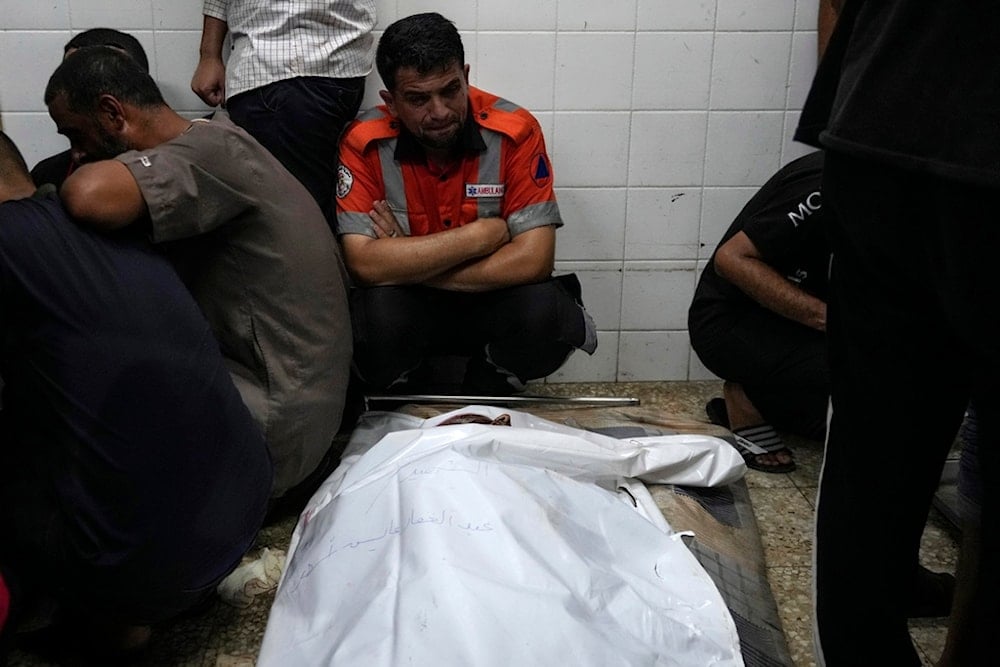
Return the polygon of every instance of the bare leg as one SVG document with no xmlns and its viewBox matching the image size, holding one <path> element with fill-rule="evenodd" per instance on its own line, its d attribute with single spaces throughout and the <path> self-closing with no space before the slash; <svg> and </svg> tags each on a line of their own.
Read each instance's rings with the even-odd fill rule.
<svg viewBox="0 0 1000 667">
<path fill-rule="evenodd" d="M 723 385 L 723 392 L 731 430 L 735 431 L 743 428 L 761 425 L 767 423 L 747 396 L 739 383 L 729 381 L 725 381 Z M 765 466 L 774 466 L 793 462 L 793 457 L 788 450 L 771 453 L 755 455 L 756 462 Z"/>
</svg>

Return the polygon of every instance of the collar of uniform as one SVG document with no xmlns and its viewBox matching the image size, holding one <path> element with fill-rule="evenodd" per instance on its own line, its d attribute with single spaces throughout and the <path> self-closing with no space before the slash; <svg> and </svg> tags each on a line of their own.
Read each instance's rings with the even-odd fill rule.
<svg viewBox="0 0 1000 667">
<path fill-rule="evenodd" d="M 480 153 L 486 151 L 486 145 L 474 120 L 474 113 L 470 105 L 463 128 L 459 135 L 459 140 L 456 152 L 465 154 Z M 399 127 L 400 131 L 393 157 L 400 162 L 415 161 L 423 161 L 426 156 L 425 150 L 411 133 L 401 123 Z"/>
</svg>

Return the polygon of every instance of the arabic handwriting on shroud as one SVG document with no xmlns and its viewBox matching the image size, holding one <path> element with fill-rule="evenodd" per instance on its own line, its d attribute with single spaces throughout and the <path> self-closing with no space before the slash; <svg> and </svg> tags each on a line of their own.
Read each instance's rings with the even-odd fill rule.
<svg viewBox="0 0 1000 667">
<path fill-rule="evenodd" d="M 329 548 L 323 555 L 311 562 L 305 564 L 291 586 L 290 592 L 294 593 L 304 581 L 308 579 L 319 565 L 340 553 L 356 550 L 360 547 L 373 545 L 393 536 L 398 536 L 417 527 L 433 527 L 463 531 L 470 534 L 492 533 L 495 529 L 490 521 L 465 521 L 457 519 L 453 511 L 445 509 L 429 513 L 419 513 L 412 508 L 402 521 L 391 520 L 381 531 L 362 539 L 339 540 L 333 534 L 328 541 Z M 368 551 L 376 551 L 373 547 Z"/>
</svg>

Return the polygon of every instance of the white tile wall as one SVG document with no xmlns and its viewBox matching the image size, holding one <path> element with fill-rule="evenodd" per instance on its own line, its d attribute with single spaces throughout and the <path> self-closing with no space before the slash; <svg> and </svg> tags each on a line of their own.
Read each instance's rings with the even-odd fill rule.
<svg viewBox="0 0 1000 667">
<path fill-rule="evenodd" d="M 755 193 L 756 188 L 712 187 L 706 187 L 703 192 L 703 202 L 699 238 L 700 251 L 698 257 L 706 259 L 711 256 L 722 236 L 736 216 Z"/>
<path fill-rule="evenodd" d="M 784 141 L 782 151 L 782 165 L 796 158 L 817 150 L 813 147 L 796 142 L 793 138 L 801 113 L 797 111 L 790 111 L 785 114 L 785 120 Z"/>
<path fill-rule="evenodd" d="M 201 3 L 175 0 L 152 0 L 153 18 L 153 27 L 158 30 L 201 30 L 203 21 L 200 11 Z M 195 11 L 191 11 L 194 6 Z"/>
<path fill-rule="evenodd" d="M 817 26 L 819 3 L 814 0 L 796 0 L 795 21 L 795 29 L 798 31 L 815 31 Z"/>
<path fill-rule="evenodd" d="M 706 125 L 707 115 L 703 112 L 667 112 L 637 112 L 633 113 L 630 139 L 631 145 L 629 160 L 629 185 L 636 186 L 694 185 L 701 184 L 705 159 Z"/>
<path fill-rule="evenodd" d="M 685 330 L 687 325 L 687 310 L 694 292 L 696 264 L 694 260 L 671 262 L 627 262 L 624 271 L 622 293 L 622 309 L 621 328 L 625 330 Z"/>
<path fill-rule="evenodd" d="M 391 4 L 396 8 L 390 20 L 386 20 L 383 25 L 387 25 L 397 18 L 425 12 L 437 12 L 446 16 L 455 23 L 460 30 L 473 30 L 477 28 L 477 3 L 458 0 L 399 0 L 398 5 L 394 2 L 387 2 L 383 4 Z M 377 4 L 377 9 L 382 10 L 381 6 Z"/>
<path fill-rule="evenodd" d="M 779 167 L 784 127 L 784 112 L 712 112 L 709 116 L 708 146 L 706 152 L 705 185 L 744 185 L 761 186 Z"/>
<path fill-rule="evenodd" d="M 637 26 L 639 30 L 712 30 L 715 24 L 716 8 L 716 0 L 639 0 L 638 5 Z"/>
<path fill-rule="evenodd" d="M 622 188 L 558 188 L 557 195 L 561 214 L 565 224 L 557 233 L 556 259 L 561 260 L 620 260 L 625 236 L 626 204 L 626 190 Z"/>
<path fill-rule="evenodd" d="M 419 0 L 413 3 L 413 9 L 407 9 L 403 14 L 408 15 L 429 11 L 443 11 L 450 12 L 460 31 L 475 27 L 475 3 L 460 3 L 449 2 L 448 11 L 427 6 L 427 0 Z M 376 31 L 380 31 L 393 22 L 400 16 L 396 0 L 376 0 Z"/>
<path fill-rule="evenodd" d="M 47 2 L 26 2 L 22 0 L 0 0 L 0 16 L 3 16 L 3 25 L 5 30 L 48 30 L 69 29 L 71 25 L 68 0 L 51 0 Z"/>
<path fill-rule="evenodd" d="M 817 62 L 817 36 L 815 32 L 794 34 L 792 38 L 791 60 L 788 78 L 788 108 L 795 109 L 801 109 L 808 93 Z"/>
<path fill-rule="evenodd" d="M 709 98 L 714 36 L 711 32 L 656 32 L 636 34 L 633 104 L 633 108 L 645 110 L 666 109 L 706 109 Z"/>
<path fill-rule="evenodd" d="M 366 79 L 365 92 L 361 105 L 361 110 L 369 109 L 383 103 L 378 93 L 384 88 L 381 80 L 377 73 L 373 71 Z M 473 85 L 477 85 L 476 81 L 472 81 Z"/>
<path fill-rule="evenodd" d="M 475 86 L 492 91 L 513 102 L 532 111 L 554 109 L 554 89 L 555 71 L 553 67 L 556 37 L 554 33 L 516 32 L 485 32 L 478 35 L 478 60 L 480 64 L 470 76 Z"/>
<path fill-rule="evenodd" d="M 547 143 L 554 163 L 554 174 L 557 185 L 592 186 L 625 186 L 628 178 L 628 157 L 630 114 L 626 112 L 568 112 L 557 114 L 554 120 L 554 138 Z"/>
<path fill-rule="evenodd" d="M 61 61 L 65 42 L 72 36 L 69 31 L 36 32 L 2 31 L 0 35 L 0 113 L 8 112 L 45 111 L 44 92 L 48 77 Z M 17 142 L 20 137 L 11 137 Z M 36 72 L 37 76 L 29 74 Z"/>
<path fill-rule="evenodd" d="M 20 112 L 4 112 L 2 116 L 2 129 L 14 140 L 25 157 L 29 167 L 34 165 L 38 160 L 29 156 L 38 156 L 43 157 L 57 153 L 69 148 L 69 142 L 56 132 L 56 127 L 47 113 L 39 112 L 24 113 Z"/>
<path fill-rule="evenodd" d="M 610 30 L 633 31 L 636 25 L 636 14 L 637 0 L 618 0 L 611 2 L 604 0 L 576 0 L 572 2 L 558 2 L 558 14 L 557 29 L 569 31 L 582 30 Z"/>
<path fill-rule="evenodd" d="M 557 39 L 555 89 L 556 108 L 562 110 L 613 110 L 630 108 L 632 96 L 632 76 L 622 76 L 622 72 L 631 72 L 633 67 L 634 33 L 560 33 Z"/>
<path fill-rule="evenodd" d="M 628 220 L 625 236 L 625 260 L 683 259 L 697 257 L 699 240 L 699 226 L 702 192 L 700 188 L 631 188 L 628 197 Z"/>
<path fill-rule="evenodd" d="M 154 75 L 168 104 L 177 109 L 201 110 L 207 113 L 211 110 L 195 95 L 190 86 L 191 77 L 198 62 L 198 48 L 200 40 L 200 31 L 157 31 L 155 42 L 155 65 Z"/>
<path fill-rule="evenodd" d="M 653 381 L 665 378 L 682 378 L 686 376 L 691 356 L 689 339 L 686 331 L 622 331 L 621 336 L 619 354 L 618 381 Z"/>
<path fill-rule="evenodd" d="M 454 20 L 462 33 L 474 83 L 533 110 L 542 125 L 553 162 L 559 200 L 566 224 L 557 237 L 557 270 L 576 272 L 582 281 L 585 302 L 599 329 L 599 349 L 592 358 L 577 352 L 552 379 L 558 381 L 711 379 L 689 346 L 685 315 L 698 272 L 739 209 L 780 165 L 812 150 L 790 139 L 815 69 L 817 0 L 508 0 L 376 0 L 379 17 L 376 35 L 399 16 L 435 10 Z M 74 33 L 95 26 L 118 27 L 137 35 L 149 54 L 152 68 L 170 104 L 189 118 L 206 112 L 189 88 L 200 36 L 202 0 L 0 0 L 0 122 L 32 163 L 67 146 L 48 118 L 42 99 L 46 79 L 61 59 L 63 43 Z M 380 78 L 370 75 L 363 106 L 379 104 Z"/>
<path fill-rule="evenodd" d="M 503 30 L 530 30 L 551 31 L 556 29 L 557 2 L 533 0 L 505 0 L 501 2 L 489 1 L 475 2 L 478 6 L 478 28 L 483 28 Z M 406 0 L 400 0 L 400 16 L 410 15 L 410 11 L 404 11 Z M 441 8 L 435 10 L 447 17 L 447 12 L 443 2 Z"/>
<path fill-rule="evenodd" d="M 114 28 L 129 31 L 147 29 L 152 26 L 153 13 L 151 0 L 69 0 L 70 17 L 74 28 L 84 29 L 98 26 Z"/>
<path fill-rule="evenodd" d="M 729 31 L 736 30 L 742 31 L 765 30 L 790 30 L 793 25 L 796 0 L 771 0 L 765 3 L 758 0 L 718 0 L 716 29 Z"/>
<path fill-rule="evenodd" d="M 790 33 L 766 33 L 720 33 L 716 34 L 710 104 L 712 109 L 785 109 L 787 72 L 791 40 Z"/>
</svg>

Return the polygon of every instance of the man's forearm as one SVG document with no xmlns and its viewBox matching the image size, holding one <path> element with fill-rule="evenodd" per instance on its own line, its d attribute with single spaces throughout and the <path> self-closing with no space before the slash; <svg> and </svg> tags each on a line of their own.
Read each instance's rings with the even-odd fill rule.
<svg viewBox="0 0 1000 667">
<path fill-rule="evenodd" d="M 546 227 L 524 233 L 492 254 L 463 264 L 444 272 L 427 282 L 429 286 L 456 291 L 471 292 L 487 291 L 542 281 L 550 277 L 554 268 L 554 229 Z"/>
<path fill-rule="evenodd" d="M 765 308 L 808 327 L 821 331 L 826 331 L 826 303 L 802 289 L 782 276 L 765 262 L 755 259 L 748 259 L 741 263 L 738 271 L 732 271 L 724 277 Z"/>
<path fill-rule="evenodd" d="M 374 239 L 357 235 L 345 235 L 342 239 L 345 261 L 352 275 L 360 284 L 369 286 L 413 284 L 430 284 L 434 278 L 449 270 L 492 253 L 505 243 L 506 223 L 497 218 L 469 224 L 455 229 L 424 236 L 382 238 Z"/>
<path fill-rule="evenodd" d="M 222 59 L 222 50 L 225 38 L 228 32 L 228 25 L 224 20 L 207 15 L 203 17 L 203 26 L 201 39 L 199 49 L 199 56 L 201 60 L 210 59 Z"/>
<path fill-rule="evenodd" d="M 199 60 L 191 80 L 191 89 L 204 102 L 210 106 L 222 105 L 225 100 L 225 88 L 226 70 L 222 54 L 223 43 L 228 30 L 227 23 L 223 20 L 206 14 L 204 17 L 202 37 L 199 49 Z"/>
<path fill-rule="evenodd" d="M 714 257 L 714 268 L 717 273 L 764 307 L 782 316 L 814 329 L 825 331 L 826 321 L 826 304 L 789 281 L 763 258 L 758 248 L 744 231 L 740 231 L 719 246 Z"/>
</svg>

